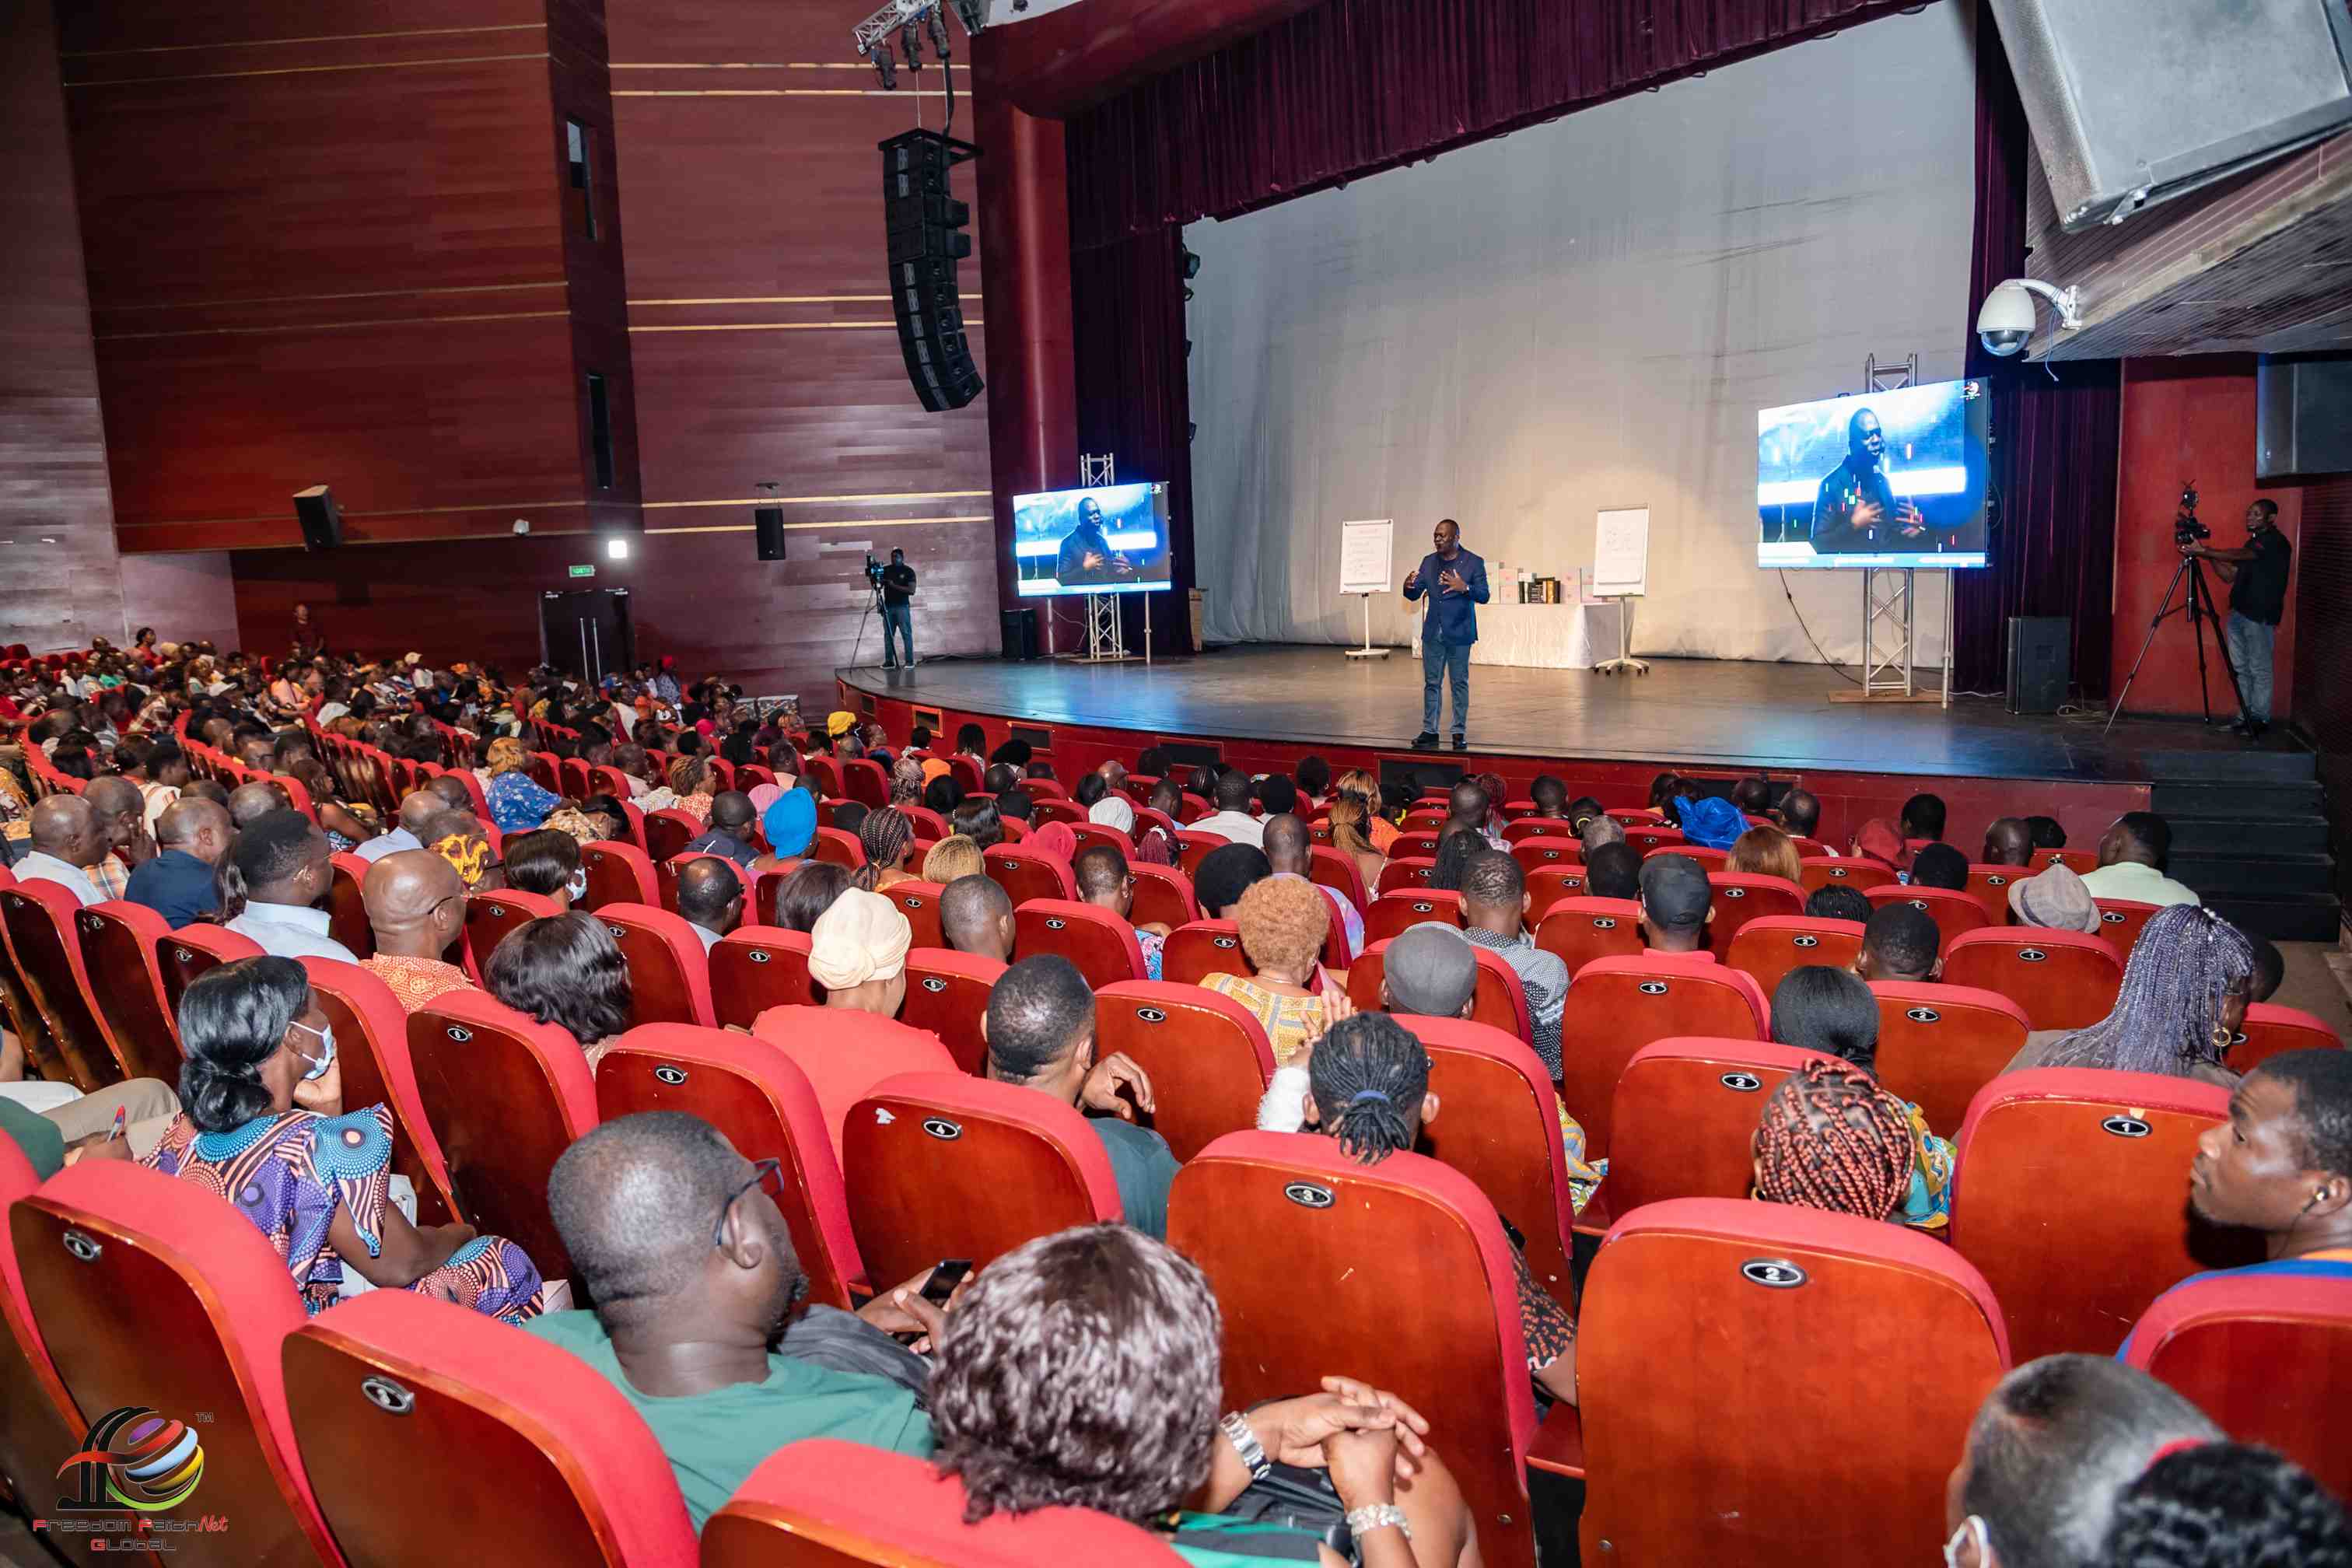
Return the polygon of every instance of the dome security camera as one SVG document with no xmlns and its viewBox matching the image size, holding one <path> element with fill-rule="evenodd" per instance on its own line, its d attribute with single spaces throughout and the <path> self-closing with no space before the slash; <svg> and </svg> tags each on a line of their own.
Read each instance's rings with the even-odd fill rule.
<svg viewBox="0 0 2352 1568">
<path fill-rule="evenodd" d="M 2014 279 L 2004 280 L 1988 294 L 1979 310 L 1976 328 L 1984 348 L 1995 356 L 2015 356 L 2028 345 L 2036 323 L 2035 295 L 2049 300 L 2057 311 L 2060 326 L 2070 331 L 2080 327 L 2078 290 L 2071 287 L 2063 291 L 2036 279 Z"/>
</svg>

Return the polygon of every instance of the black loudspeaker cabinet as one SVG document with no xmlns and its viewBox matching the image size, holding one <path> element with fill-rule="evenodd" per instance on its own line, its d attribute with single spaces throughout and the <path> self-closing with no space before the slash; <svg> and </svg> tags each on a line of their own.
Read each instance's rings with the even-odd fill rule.
<svg viewBox="0 0 2352 1568">
<path fill-rule="evenodd" d="M 2071 618 L 2015 616 L 2009 618 L 2006 707 L 2013 714 L 2053 714 L 2064 703 L 2071 683 Z"/>
<path fill-rule="evenodd" d="M 1021 607 L 1001 611 L 1002 657 L 1007 660 L 1034 660 L 1038 654 L 1036 613 L 1033 606 Z"/>
<path fill-rule="evenodd" d="M 981 393 L 983 384 L 971 358 L 960 302 L 957 263 L 971 253 L 968 205 L 951 195 L 950 170 L 976 154 L 977 148 L 933 132 L 917 130 L 880 142 L 890 291 L 907 373 L 926 410 L 940 412 L 964 407 Z"/>
<path fill-rule="evenodd" d="M 340 510 L 328 486 L 321 484 L 297 492 L 294 499 L 298 520 L 307 549 L 314 552 L 335 548 L 343 542 Z"/>
<path fill-rule="evenodd" d="M 756 507 L 754 510 L 758 556 L 761 561 L 781 561 L 786 559 L 786 539 L 782 507 Z"/>
</svg>

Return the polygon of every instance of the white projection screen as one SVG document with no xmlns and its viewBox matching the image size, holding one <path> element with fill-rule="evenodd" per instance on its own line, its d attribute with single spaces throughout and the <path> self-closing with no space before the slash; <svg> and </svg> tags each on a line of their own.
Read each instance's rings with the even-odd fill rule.
<svg viewBox="0 0 2352 1568">
<path fill-rule="evenodd" d="M 1919 356 L 1923 380 L 1962 374 L 1973 200 L 1973 6 L 1948 3 L 1882 20 L 1238 218 L 1189 226 L 1186 243 L 1203 258 L 1189 312 L 1196 555 L 1211 639 L 1347 643 L 1361 637 L 1360 607 L 1339 595 L 1339 525 L 1348 518 L 1394 517 L 1401 574 L 1444 515 L 1461 520 L 1465 544 L 1487 559 L 1562 577 L 1591 563 L 1597 510 L 1646 505 L 1651 514 L 1648 592 L 1635 622 L 1641 654 L 1814 660 L 1776 574 L 1756 568 L 1756 410 L 1860 390 L 1865 360 Z M 1797 605 L 1833 658 L 1857 658 L 1863 625 L 1857 574 L 1790 574 Z M 1920 575 L 1920 661 L 1942 658 L 1943 577 Z M 1392 595 L 1371 602 L 1375 638 L 1405 643 L 1415 607 Z"/>
</svg>

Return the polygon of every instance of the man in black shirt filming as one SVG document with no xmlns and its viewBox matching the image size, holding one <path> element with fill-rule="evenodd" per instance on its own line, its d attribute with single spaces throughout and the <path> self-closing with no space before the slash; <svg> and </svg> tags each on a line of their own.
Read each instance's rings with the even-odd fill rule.
<svg viewBox="0 0 2352 1568">
<path fill-rule="evenodd" d="M 2231 584 L 2225 636 L 2239 682 L 2242 712 L 2232 729 L 2252 738 L 2259 738 L 2270 722 L 2273 677 L 2273 645 L 2285 602 L 2292 548 L 2275 526 L 2276 502 L 2266 499 L 2254 500 L 2244 516 L 2249 536 L 2242 548 L 2217 548 L 2206 542 L 2183 542 L 2180 553 L 2213 562 L 2219 574 Z"/>
<path fill-rule="evenodd" d="M 917 574 L 905 563 L 903 549 L 893 549 L 888 565 L 880 570 L 885 669 L 898 668 L 900 659 L 893 655 L 893 631 L 897 633 L 906 668 L 913 668 L 916 664 L 911 634 L 911 600 L 917 585 Z"/>
</svg>

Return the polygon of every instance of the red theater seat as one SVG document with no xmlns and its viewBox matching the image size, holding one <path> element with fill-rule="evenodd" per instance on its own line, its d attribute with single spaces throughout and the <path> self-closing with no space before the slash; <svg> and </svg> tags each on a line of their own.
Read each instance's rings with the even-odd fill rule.
<svg viewBox="0 0 2352 1568">
<path fill-rule="evenodd" d="M 910 949 L 907 962 L 908 986 L 898 1021 L 938 1036 L 959 1069 L 979 1076 L 984 1069 L 986 1052 L 982 1028 L 990 991 L 1007 966 L 989 958 L 949 949 Z"/>
<path fill-rule="evenodd" d="M 1312 1387 L 1339 1366 L 1378 1367 L 1381 1385 L 1421 1412 L 1444 1411 L 1446 1459 L 1475 1519 L 1482 1559 L 1488 1568 L 1532 1568 L 1535 1553 L 1523 1468 L 1537 1428 L 1517 1301 L 1516 1268 L 1496 1210 L 1468 1177 L 1434 1159 L 1402 1152 L 1370 1167 L 1356 1163 L 1326 1137 L 1240 1131 L 1216 1141 L 1178 1173 L 1169 1201 L 1169 1242 L 1204 1269 L 1223 1315 L 1223 1405 L 1234 1409 Z"/>
<path fill-rule="evenodd" d="M 2302 1010 L 2272 1004 L 2251 1004 L 2242 1025 L 2225 1058 L 2225 1065 L 2242 1075 L 2269 1058 L 2285 1051 L 2315 1048 L 2343 1048 L 2344 1041 L 2321 1018 Z"/>
<path fill-rule="evenodd" d="M 640 1026 L 625 1034 L 600 1060 L 593 1075 L 599 1116 L 606 1121 L 642 1111 L 683 1111 L 710 1122 L 748 1160 L 776 1158 L 782 1162 L 780 1206 L 811 1287 L 811 1299 L 845 1310 L 854 1309 L 852 1288 L 864 1291 L 866 1282 L 848 1221 L 845 1193 L 824 1113 L 805 1074 L 785 1053 L 731 1031 L 666 1024 Z"/>
<path fill-rule="evenodd" d="M 1679 850 L 1685 846 L 1686 840 L 1680 829 L 1654 824 L 1645 826 L 1628 826 L 1626 838 L 1643 857 L 1662 850 Z"/>
<path fill-rule="evenodd" d="M 1686 844 L 1672 847 L 1671 852 L 1684 856 L 1696 862 L 1706 870 L 1711 873 L 1722 872 L 1727 868 L 1728 851 L 1702 846 Z"/>
<path fill-rule="evenodd" d="M 841 1153 L 844 1124 L 852 1106 L 883 1079 L 902 1073 L 952 1072 L 956 1064 L 936 1035 L 906 1023 L 855 1010 L 796 1006 L 771 1008 L 755 1020 L 751 1032 L 757 1039 L 776 1048 L 804 1074 L 814 1091 L 837 1159 Z M 886 1286 L 906 1277 L 907 1272 L 881 1277 Z"/>
<path fill-rule="evenodd" d="M 1416 924 L 1432 921 L 1460 927 L 1463 923 L 1459 892 L 1430 889 L 1381 894 L 1364 912 L 1364 938 L 1367 945 L 1392 939 Z"/>
<path fill-rule="evenodd" d="M 2128 900 L 2095 900 L 2095 904 L 2100 913 L 2101 924 L 2098 934 L 2106 939 L 2124 958 L 2127 959 L 2145 925 L 2163 906 Z"/>
<path fill-rule="evenodd" d="M 1794 968 L 1819 965 L 1848 969 L 1859 952 L 1865 929 L 1864 922 L 1799 916 L 1775 916 L 1746 921 L 1728 944 L 1726 963 L 1754 979 L 1768 1003 L 1780 981 Z"/>
<path fill-rule="evenodd" d="M 1217 973 L 1246 974 L 1254 972 L 1240 943 L 1237 921 L 1202 918 L 1176 928 L 1163 942 L 1161 972 L 1163 982 L 1195 985 L 1206 975 Z"/>
<path fill-rule="evenodd" d="M 1937 927 L 1940 947 L 1948 952 L 1958 938 L 1991 925 L 1982 902 L 1969 892 L 1898 884 L 1885 884 L 1864 890 L 1874 910 L 1895 903 L 1906 903 L 1929 915 Z"/>
<path fill-rule="evenodd" d="M 632 1021 L 636 1024 L 669 1023 L 717 1026 L 712 1002 L 709 959 L 693 926 L 680 916 L 657 908 L 630 903 L 611 903 L 595 911 L 621 950 L 629 972 L 633 1003 Z"/>
<path fill-rule="evenodd" d="M 1096 847 L 1108 847 L 1118 851 L 1123 858 L 1132 856 L 1135 846 L 1129 835 L 1087 819 L 1080 809 L 1070 805 L 1068 809 L 1079 812 L 1078 820 L 1068 823 L 1079 853 Z M 1066 806 L 1067 803 L 1052 803 L 1057 806 Z"/>
<path fill-rule="evenodd" d="M 1381 872 L 1375 892 L 1381 896 L 1394 891 L 1421 891 L 1429 889 L 1434 868 L 1434 858 L 1410 856 L 1401 850 L 1391 858 Z"/>
<path fill-rule="evenodd" d="M 1528 813 L 1514 813 L 1514 808 L 1521 803 L 1512 803 L 1507 806 L 1507 813 L 1513 813 L 1502 830 L 1506 843 L 1515 846 L 1528 839 L 1546 838 L 1561 840 L 1580 849 L 1581 846 L 1571 823 L 1565 818 L 1535 816 L 1532 813 L 1532 802 Z"/>
<path fill-rule="evenodd" d="M 620 1389 L 570 1352 L 457 1306 L 402 1290 L 375 1290 L 310 1322 L 283 1341 L 285 1398 L 302 1463 L 334 1539 L 352 1563 L 390 1563 L 411 1557 L 428 1509 L 431 1531 L 478 1540 L 525 1542 L 547 1561 L 613 1568 L 695 1568 L 698 1545 L 684 1503 L 657 1441 Z"/>
<path fill-rule="evenodd" d="M 1016 908 L 1032 900 L 1076 900 L 1076 886 L 1067 864 L 1050 855 L 1008 843 L 990 847 L 983 854 L 985 874 L 1001 886 Z"/>
<path fill-rule="evenodd" d="M 878 763 L 868 758 L 848 758 L 841 763 L 841 787 L 847 797 L 877 810 L 888 805 L 888 777 Z"/>
<path fill-rule="evenodd" d="M 1180 1568 L 1186 1562 L 1145 1529 L 1093 1511 L 1052 1506 L 1018 1514 L 998 1511 L 976 1526 L 963 1523 L 966 1495 L 960 1479 L 942 1476 L 927 1461 L 828 1438 L 791 1443 L 766 1459 L 706 1525 L 701 1537 L 700 1568 L 1034 1568 L 1042 1563 L 1131 1568 Z"/>
<path fill-rule="evenodd" d="M 482 984 L 483 972 L 491 955 L 508 934 L 536 919 L 551 917 L 562 910 L 553 897 L 510 889 L 467 894 L 462 943 L 464 964 L 477 984 Z"/>
<path fill-rule="evenodd" d="M 1571 837 L 1552 837 L 1528 836 L 1511 840 L 1510 853 L 1525 873 L 1530 874 L 1549 867 L 1560 866 L 1581 866 L 1583 862 L 1581 841 Z"/>
<path fill-rule="evenodd" d="M 1069 900 L 1035 899 L 1016 907 L 1015 961 L 1045 953 L 1059 954 L 1076 966 L 1092 990 L 1126 981 L 1139 981 L 1147 978 L 1146 962 L 1133 926 L 1106 909 Z"/>
<path fill-rule="evenodd" d="M 1802 916 L 1804 895 L 1796 886 L 1776 877 L 1710 869 L 1708 873 L 1713 919 L 1707 931 L 1707 947 L 1717 954 L 1729 954 L 1739 932 L 1749 921 L 1767 918 L 1790 919 Z"/>
<path fill-rule="evenodd" d="M 645 817 L 646 850 L 649 859 L 657 862 L 669 861 L 683 853 L 689 843 L 705 830 L 704 823 L 681 808 L 671 807 L 648 812 Z"/>
<path fill-rule="evenodd" d="M 79 1162 L 10 1206 L 10 1233 L 33 1319 L 63 1388 L 85 1416 L 143 1406 L 172 1421 L 196 1422 L 205 1463 L 192 1510 L 229 1520 L 230 1531 L 214 1562 L 341 1565 L 344 1562 L 318 1511 L 289 1422 L 280 1355 L 284 1340 L 307 1320 L 284 1261 L 245 1214 L 198 1184 L 121 1161 Z"/>
<path fill-rule="evenodd" d="M 2338 1500 L 2352 1494 L 2352 1406 L 2341 1395 L 2352 1373 L 2352 1281 L 2318 1277 L 2216 1275 L 2182 1284 L 2158 1299 L 2134 1326 L 2124 1359 L 2178 1390 L 2238 1441 L 2272 1447 L 2301 1466 Z"/>
<path fill-rule="evenodd" d="M 1587 1493 L 1580 1528 L 1587 1563 L 1795 1563 L 1844 1568 L 1932 1559 L 1944 1535 L 1946 1482 L 1981 1400 L 2011 1363 L 1996 1300 L 1985 1279 L 1937 1241 L 1879 1221 L 1745 1200 L 1691 1198 L 1645 1205 L 1619 1220 L 1603 1240 L 1587 1279 L 1579 1332 L 1579 1385 Z M 1824 1378 L 1819 1357 L 1826 1344 L 1849 1375 Z"/>
<path fill-rule="evenodd" d="M 1612 1107 L 1616 1085 L 1633 1055 L 1646 1044 L 1679 1037 L 1768 1039 L 1769 1005 L 1749 976 L 1718 963 L 1686 958 L 1652 956 L 1595 959 L 1575 973 L 1566 1001 L 1562 1023 L 1563 1058 L 1562 1100 L 1586 1131 L 1588 1160 L 1608 1157 L 1612 1147 Z"/>
<path fill-rule="evenodd" d="M 85 1092 L 120 1080 L 124 1075 L 91 1004 L 74 925 L 80 905 L 71 891 L 54 882 L 34 879 L 0 888 L 0 933 L 29 1002 L 40 1018 L 67 1077 Z"/>
<path fill-rule="evenodd" d="M 1087 823 L 1088 819 L 1085 810 L 1067 799 L 1037 795 L 1033 788 L 1032 810 L 1034 826 L 1041 827 L 1048 823 L 1058 822 L 1074 827 Z"/>
<path fill-rule="evenodd" d="M 864 858 L 862 844 L 857 836 L 835 826 L 822 826 L 815 829 L 810 853 L 814 858 L 840 865 L 853 872 L 862 867 Z"/>
<path fill-rule="evenodd" d="M 59 1458 L 79 1450 L 87 1425 L 62 1384 L 32 1318 L 12 1237 L 0 1229 L 0 1486 L 23 1511 L 46 1508 L 56 1489 Z M 0 1137 L 0 1215 L 39 1186 L 33 1167 L 15 1141 Z"/>
<path fill-rule="evenodd" d="M 220 963 L 263 955 L 261 948 L 249 938 L 218 926 L 193 923 L 157 942 L 156 958 L 163 979 L 167 1006 L 174 1018 L 185 989 L 197 977 Z"/>
<path fill-rule="evenodd" d="M 1528 1045 L 1499 1029 L 1470 1020 L 1399 1015 L 1399 1021 L 1421 1042 L 1430 1058 L 1429 1087 L 1439 1097 L 1441 1116 L 1424 1125 L 1415 1149 L 1462 1173 L 1523 1232 L 1528 1266 L 1539 1285 L 1573 1315 L 1569 1235 L 1577 1218 L 1567 1177 L 1558 1102 L 1548 1071 Z"/>
<path fill-rule="evenodd" d="M 1965 891 L 1979 900 L 1984 909 L 1989 925 L 2003 925 L 2010 921 L 2009 889 L 2016 880 L 2031 878 L 2031 869 L 2005 865 L 1973 863 L 1969 865 Z"/>
<path fill-rule="evenodd" d="M 2193 1272 L 2260 1260 L 2259 1235 L 2215 1229 L 2191 1218 L 2184 1199 L 2199 1134 L 2228 1119 L 2229 1092 L 2215 1085 L 2168 1077 L 2085 1069 L 2043 1068 L 2003 1075 L 1979 1091 L 1958 1137 L 1948 1240 L 1990 1280 L 2005 1310 L 2011 1345 L 2021 1361 L 2066 1351 L 2109 1355 L 2158 1296 Z"/>
<path fill-rule="evenodd" d="M 1534 932 L 1538 947 L 1563 959 L 1572 976 L 1586 964 L 1601 957 L 1636 958 L 1645 950 L 1638 904 L 1635 900 L 1579 897 L 1556 900 L 1544 913 Z"/>
<path fill-rule="evenodd" d="M 659 894 L 651 856 L 635 845 L 612 841 L 598 841 L 583 846 L 581 853 L 587 883 L 587 892 L 574 905 L 590 913 L 611 902 L 635 903 L 658 907 Z"/>
<path fill-rule="evenodd" d="M 1611 1215 L 1624 1215 L 1646 1204 L 1689 1197 L 1746 1198 L 1755 1184 L 1751 1142 L 1766 1100 L 1788 1075 L 1816 1054 L 1758 1041 L 1681 1037 L 1654 1041 L 1633 1054 L 1618 1080 L 1612 1100 L 1612 1163 L 1600 1194 Z"/>
<path fill-rule="evenodd" d="M 1159 923 L 1173 928 L 1199 919 L 1201 914 L 1190 878 L 1181 870 L 1133 859 L 1130 856 L 1128 866 L 1136 881 L 1130 916 L 1138 925 Z"/>
<path fill-rule="evenodd" d="M 1524 990 L 1517 973 L 1493 950 L 1473 947 L 1477 971 L 1472 1018 L 1497 1028 L 1524 1043 L 1531 1041 L 1532 1033 Z M 1370 944 L 1348 973 L 1348 992 L 1359 1010 L 1381 1010 L 1384 972 L 1384 956 L 1388 942 Z"/>
<path fill-rule="evenodd" d="M 1977 988 L 1929 983 L 1873 982 L 1870 987 L 1877 1002 L 1881 1026 L 1874 1069 L 1885 1088 L 1919 1105 L 1932 1130 L 1948 1138 L 1956 1134 L 1976 1093 L 2000 1073 L 2023 1047 L 2032 1026 L 2022 1009 L 2004 995 Z"/>
<path fill-rule="evenodd" d="M 752 893 L 748 918 L 755 918 L 758 924 L 772 926 L 779 925 L 778 906 L 783 883 L 803 862 L 801 858 L 782 858 L 776 867 L 754 873 Z"/>
<path fill-rule="evenodd" d="M 1561 900 L 1587 896 L 1588 889 L 1587 870 L 1582 863 L 1561 861 L 1542 867 L 1526 874 L 1526 890 L 1528 900 L 1527 921 L 1530 927 L 1539 923 L 1544 915 Z"/>
<path fill-rule="evenodd" d="M 362 886 L 370 863 L 354 854 L 340 854 L 331 857 L 330 935 L 362 960 L 374 954 L 374 933 L 364 906 Z"/>
<path fill-rule="evenodd" d="M 152 1078 L 175 1084 L 183 1065 L 173 1016 L 166 1009 L 162 975 L 156 961 L 157 943 L 171 940 L 172 932 L 164 918 L 145 906 L 111 900 L 79 910 L 75 918 L 79 950 L 96 1016 L 115 1058 L 128 1078 Z"/>
<path fill-rule="evenodd" d="M 852 1226 L 871 1278 L 887 1285 L 909 1278 L 944 1258 L 971 1258 L 978 1268 L 1029 1240 L 1076 1226 L 1123 1217 L 1108 1153 L 1080 1111 L 1039 1090 L 940 1070 L 902 1072 L 874 1084 L 846 1110 L 842 1146 Z"/>
<path fill-rule="evenodd" d="M 1801 885 L 1808 894 L 1827 886 L 1846 886 L 1866 893 L 1870 889 L 1896 882 L 1896 873 L 1881 864 L 1855 857 L 1837 857 L 1801 858 Z"/>
<path fill-rule="evenodd" d="M 394 1117 L 392 1170 L 410 1179 L 417 1197 L 420 1224 L 447 1223 L 457 1212 L 444 1158 L 419 1099 L 407 1039 L 407 1016 L 389 986 L 370 970 L 337 960 L 308 957 L 300 960 L 319 1006 L 325 1012 L 336 1035 L 345 1107 L 354 1110 L 383 1102 Z"/>
<path fill-rule="evenodd" d="M 2063 863 L 2079 875 L 2086 875 L 2098 868 L 2098 858 L 2095 849 L 2044 848 L 2037 848 L 2032 855 L 2031 869 L 2037 872 L 2054 863 Z"/>
<path fill-rule="evenodd" d="M 881 891 L 879 895 L 891 900 L 908 922 L 912 931 L 912 945 L 916 947 L 940 947 L 946 945 L 940 923 L 939 899 L 944 889 L 940 884 L 910 879 L 891 884 Z"/>
<path fill-rule="evenodd" d="M 2125 968 L 2120 954 L 2100 936 L 2037 928 L 1988 928 L 1969 932 L 1946 944 L 1940 978 L 1947 984 L 1994 991 L 2020 1004 L 2037 1030 L 2081 1028 L 2102 1020 L 2114 1009 Z"/>
<path fill-rule="evenodd" d="M 749 1028 L 761 1013 L 772 1007 L 813 1005 L 820 999 L 808 970 L 810 934 L 771 926 L 741 926 L 720 940 L 708 953 L 708 973 L 713 1019 L 721 1026 Z"/>
<path fill-rule="evenodd" d="M 1234 999 L 1194 984 L 1132 980 L 1099 988 L 1097 994 L 1097 1059 L 1122 1052 L 1140 1066 L 1152 1084 L 1158 1109 L 1139 1120 L 1160 1134 L 1181 1163 L 1226 1131 L 1255 1125 L 1260 1101 L 1276 1067 L 1264 1028 L 1255 1015 Z"/>
<path fill-rule="evenodd" d="M 1310 846 L 1310 881 L 1332 889 L 1348 900 L 1360 913 L 1370 900 L 1363 882 L 1360 867 L 1353 857 L 1327 845 Z"/>
</svg>

